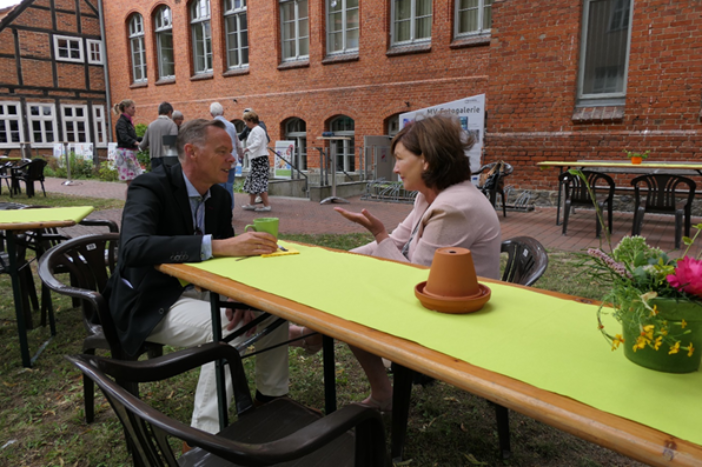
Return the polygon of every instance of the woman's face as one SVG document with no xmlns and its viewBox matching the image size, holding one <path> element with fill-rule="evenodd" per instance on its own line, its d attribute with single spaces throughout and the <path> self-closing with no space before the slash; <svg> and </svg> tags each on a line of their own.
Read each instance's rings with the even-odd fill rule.
<svg viewBox="0 0 702 467">
<path fill-rule="evenodd" d="M 136 111 L 135 103 L 125 108 L 125 113 L 132 117 L 135 115 Z"/>
<path fill-rule="evenodd" d="M 254 129 L 253 128 L 258 125 L 252 121 L 245 121 L 246 126 L 250 129 Z"/>
<path fill-rule="evenodd" d="M 422 191 L 427 188 L 422 178 L 423 172 L 428 169 L 428 164 L 423 156 L 418 156 L 406 149 L 402 143 L 398 142 L 395 148 L 394 158 L 395 157 L 394 173 L 397 173 L 403 182 L 404 189 L 411 191 Z"/>
</svg>

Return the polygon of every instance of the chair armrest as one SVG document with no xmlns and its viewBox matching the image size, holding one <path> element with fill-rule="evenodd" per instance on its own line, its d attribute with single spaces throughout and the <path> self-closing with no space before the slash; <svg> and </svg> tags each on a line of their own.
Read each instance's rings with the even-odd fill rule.
<svg viewBox="0 0 702 467">
<path fill-rule="evenodd" d="M 117 225 L 114 221 L 106 219 L 84 219 L 78 223 L 84 226 L 92 226 L 107 227 L 110 233 L 119 233 L 119 229 Z"/>
</svg>

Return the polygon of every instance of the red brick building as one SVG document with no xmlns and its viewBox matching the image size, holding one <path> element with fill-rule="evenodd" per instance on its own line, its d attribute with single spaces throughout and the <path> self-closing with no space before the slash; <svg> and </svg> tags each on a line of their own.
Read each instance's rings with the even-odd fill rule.
<svg viewBox="0 0 702 467">
<path fill-rule="evenodd" d="M 361 165 L 358 155 L 364 136 L 394 134 L 400 113 L 486 92 L 487 122 L 485 160 L 504 159 L 518 166 L 510 183 L 525 189 L 555 189 L 555 172 L 538 172 L 534 163 L 549 159 L 621 159 L 623 149 L 650 149 L 656 159 L 700 159 L 702 79 L 701 2 L 694 0 L 554 0 L 546 3 L 513 0 L 323 0 L 270 0 L 262 3 L 239 0 L 112 0 L 105 2 L 106 36 L 113 101 L 131 97 L 138 104 L 137 120 L 146 123 L 156 118 L 156 105 L 166 99 L 188 119 L 208 116 L 209 103 L 219 100 L 225 107 L 225 117 L 238 120 L 244 108 L 254 108 L 266 123 L 272 140 L 296 138 L 307 146 L 308 168 L 319 167 L 318 138 L 325 130 L 355 137 L 350 143 L 339 143 L 347 171 L 358 171 Z"/>
<path fill-rule="evenodd" d="M 98 0 L 24 0 L 19 4 L 0 13 L 0 151 L 12 156 L 36 154 L 51 154 L 54 144 L 61 142 L 78 143 L 93 142 L 96 148 L 105 148 L 109 138 L 109 122 L 107 113 L 104 60 L 104 47 L 101 39 Z"/>
</svg>

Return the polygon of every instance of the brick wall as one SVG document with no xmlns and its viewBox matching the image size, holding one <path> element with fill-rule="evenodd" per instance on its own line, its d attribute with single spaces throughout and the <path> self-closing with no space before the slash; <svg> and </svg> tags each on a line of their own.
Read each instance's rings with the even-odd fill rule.
<svg viewBox="0 0 702 467">
<path fill-rule="evenodd" d="M 702 126 L 700 119 L 700 104 L 702 95 L 702 50 L 698 33 L 702 24 L 702 3 L 692 0 L 673 2 L 657 0 L 634 2 L 630 53 L 626 97 L 622 118 L 617 121 L 574 121 L 580 46 L 582 3 L 569 0 L 555 0 L 540 3 L 502 0 L 493 4 L 493 23 L 488 100 L 489 115 L 485 151 L 488 160 L 504 159 L 517 167 L 509 182 L 520 188 L 555 190 L 557 171 L 540 171 L 535 166 L 536 162 L 548 160 L 607 159 L 624 159 L 623 150 L 650 150 L 652 160 L 701 160 Z"/>
<path fill-rule="evenodd" d="M 453 1 L 434 0 L 431 52 L 393 56 L 387 56 L 390 14 L 386 2 L 374 1 L 360 2 L 360 43 L 358 59 L 339 63 L 323 64 L 325 58 L 324 1 L 310 2 L 310 63 L 302 68 L 280 69 L 278 2 L 248 2 L 250 57 L 249 74 L 224 76 L 226 69 L 220 1 L 211 1 L 214 58 L 212 79 L 191 80 L 191 53 L 187 4 L 183 1 L 144 1 L 137 4 L 128 0 L 105 1 L 106 35 L 113 104 L 127 98 L 135 100 L 137 107 L 136 123 L 148 123 L 157 117 L 157 105 L 165 99 L 185 114 L 185 119 L 210 118 L 209 106 L 214 100 L 223 103 L 227 119 L 241 118 L 244 107 L 252 107 L 266 123 L 272 140 L 283 139 L 282 123 L 292 116 L 306 121 L 308 146 L 319 146 L 322 142 L 317 140 L 333 117 L 344 114 L 355 120 L 356 145 L 362 146 L 364 135 L 385 135 L 384 121 L 392 115 L 466 97 L 487 91 L 489 45 L 451 49 Z M 172 8 L 176 77 L 174 84 L 157 85 L 152 13 L 155 6 L 163 4 Z M 126 26 L 129 16 L 134 13 L 142 14 L 145 26 L 148 86 L 133 88 Z M 309 166 L 318 166 L 318 154 L 311 150 L 308 156 Z"/>
<path fill-rule="evenodd" d="M 21 30 L 18 31 L 21 48 L 23 55 L 28 55 L 37 58 L 51 58 L 51 54 L 52 44 L 48 33 L 44 32 L 38 32 Z"/>
</svg>

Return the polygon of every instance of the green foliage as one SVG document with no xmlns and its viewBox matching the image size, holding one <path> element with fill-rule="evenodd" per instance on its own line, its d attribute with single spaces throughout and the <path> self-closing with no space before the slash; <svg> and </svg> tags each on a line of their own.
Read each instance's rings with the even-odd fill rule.
<svg viewBox="0 0 702 467">
<path fill-rule="evenodd" d="M 103 163 L 98 170 L 98 178 L 103 181 L 118 181 L 118 172 L 116 169 L 105 163 Z"/>
<path fill-rule="evenodd" d="M 624 150 L 623 152 L 625 153 L 628 158 L 640 157 L 640 158 L 645 160 L 649 157 L 650 151 L 651 150 L 648 150 L 644 152 L 640 152 L 630 151 Z"/>
<path fill-rule="evenodd" d="M 135 130 L 138 137 L 143 137 L 145 134 L 148 127 L 148 125 L 143 123 L 138 123 L 140 124 L 135 125 Z"/>
</svg>

